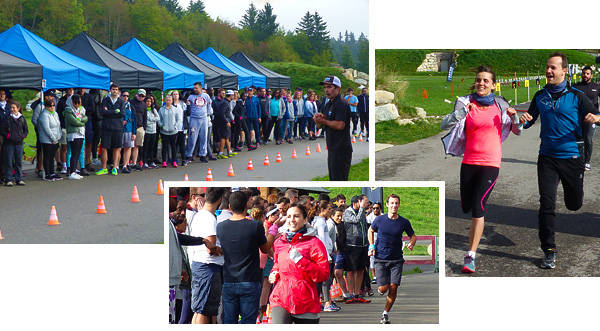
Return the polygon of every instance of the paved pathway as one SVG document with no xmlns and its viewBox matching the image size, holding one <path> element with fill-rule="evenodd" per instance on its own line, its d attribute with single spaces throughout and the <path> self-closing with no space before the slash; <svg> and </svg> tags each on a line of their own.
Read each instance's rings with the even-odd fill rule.
<svg viewBox="0 0 600 331">
<path fill-rule="evenodd" d="M 539 124 L 523 132 L 520 137 L 512 135 L 503 143 L 503 160 L 498 181 L 488 201 L 484 233 L 478 252 L 478 271 L 474 276 L 600 276 L 600 216 L 598 210 L 600 203 L 600 178 L 597 174 L 600 169 L 600 152 L 597 147 L 592 157 L 592 170 L 585 173 L 585 195 L 583 208 L 576 212 L 570 212 L 564 207 L 562 187 L 559 186 L 557 205 L 557 232 L 556 237 L 558 257 L 555 270 L 543 270 L 538 267 L 542 256 L 538 241 L 537 210 L 539 209 L 536 164 L 539 146 Z M 445 157 L 440 139 L 448 132 L 444 132 L 435 136 L 409 144 L 386 149 L 376 153 L 376 180 L 445 181 L 446 204 L 445 243 L 446 276 L 461 276 L 462 259 L 467 247 L 470 216 L 463 214 L 460 208 L 459 179 L 460 157 Z M 596 134 L 596 147 L 599 138 Z M 516 109 L 527 108 L 522 106 Z"/>
<path fill-rule="evenodd" d="M 398 292 L 398 296 L 390 313 L 390 319 L 393 324 L 439 324 L 439 281 L 440 273 L 426 272 L 420 274 L 416 274 L 404 275 Z M 323 324 L 369 324 L 380 323 L 380 319 L 386 300 L 386 296 L 382 296 L 377 293 L 376 285 L 372 285 L 375 295 L 368 297 L 372 302 L 368 304 L 350 304 L 338 303 L 342 309 L 338 312 L 322 313 L 320 323 Z"/>
</svg>

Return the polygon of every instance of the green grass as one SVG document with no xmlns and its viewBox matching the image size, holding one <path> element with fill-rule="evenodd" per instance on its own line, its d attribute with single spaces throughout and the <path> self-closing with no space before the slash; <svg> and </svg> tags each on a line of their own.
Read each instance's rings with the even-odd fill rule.
<svg viewBox="0 0 600 331">
<path fill-rule="evenodd" d="M 369 158 L 364 158 L 359 164 L 351 165 L 350 169 L 349 178 L 350 181 L 369 181 Z M 315 181 L 329 181 L 329 175 L 324 176 L 316 177 L 310 180 Z"/>
<path fill-rule="evenodd" d="M 376 128 L 376 142 L 397 145 L 405 144 L 432 136 L 442 131 L 439 127 L 440 127 L 441 120 L 428 120 L 429 124 L 423 121 L 416 121 L 414 125 L 400 125 L 393 121 L 378 122 L 375 126 Z"/>
<path fill-rule="evenodd" d="M 325 77 L 332 75 L 336 76 L 341 79 L 342 87 L 342 91 L 346 91 L 348 87 L 354 87 L 355 93 L 360 84 L 353 82 L 342 77 L 341 70 L 333 67 L 320 67 L 307 64 L 283 62 L 268 62 L 260 64 L 280 74 L 291 77 L 292 85 L 292 89 L 294 89 L 298 86 L 302 87 L 305 92 L 312 88 L 318 95 L 323 96 L 324 92 L 323 86 L 318 84 L 323 81 Z"/>
</svg>

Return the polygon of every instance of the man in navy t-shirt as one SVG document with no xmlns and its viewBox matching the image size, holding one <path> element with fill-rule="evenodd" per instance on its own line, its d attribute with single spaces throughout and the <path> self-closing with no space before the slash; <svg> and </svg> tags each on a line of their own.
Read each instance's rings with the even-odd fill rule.
<svg viewBox="0 0 600 331">
<path fill-rule="evenodd" d="M 404 260 L 402 250 L 402 234 L 405 232 L 410 238 L 410 242 L 406 247 L 412 251 L 417 239 L 410 222 L 406 219 L 398 215 L 398 211 L 400 199 L 397 194 L 392 194 L 387 197 L 386 205 L 388 209 L 388 213 L 377 217 L 372 223 L 368 231 L 369 249 L 369 256 L 374 255 L 375 259 L 374 263 L 377 277 L 377 283 L 379 292 L 382 296 L 389 289 L 385 307 L 381 319 L 381 324 L 389 324 L 390 322 L 388 314 L 396 299 L 398 287 L 400 285 Z M 374 233 L 377 232 L 377 240 L 374 244 Z"/>
</svg>

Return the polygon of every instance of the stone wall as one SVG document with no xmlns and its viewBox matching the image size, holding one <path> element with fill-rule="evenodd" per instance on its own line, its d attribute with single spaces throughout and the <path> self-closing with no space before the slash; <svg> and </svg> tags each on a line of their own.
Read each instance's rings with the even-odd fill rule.
<svg viewBox="0 0 600 331">
<path fill-rule="evenodd" d="M 437 72 L 440 70 L 441 62 L 442 58 L 446 60 L 452 59 L 453 53 L 445 52 L 434 52 L 427 54 L 425 58 L 421 65 L 417 68 L 416 72 Z"/>
<path fill-rule="evenodd" d="M 343 77 L 349 80 L 351 80 L 366 87 L 368 87 L 369 81 L 369 75 L 363 72 L 360 72 L 351 68 L 347 68 L 349 69 L 342 69 L 343 73 L 342 72 Z"/>
</svg>

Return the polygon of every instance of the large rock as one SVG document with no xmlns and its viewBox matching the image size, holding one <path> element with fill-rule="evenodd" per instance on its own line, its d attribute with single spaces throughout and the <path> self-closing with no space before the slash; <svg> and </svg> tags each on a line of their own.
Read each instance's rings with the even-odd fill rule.
<svg viewBox="0 0 600 331">
<path fill-rule="evenodd" d="M 416 108 L 416 112 L 418 117 L 422 119 L 425 119 L 427 115 L 425 110 L 423 108 L 417 107 Z"/>
<path fill-rule="evenodd" d="M 368 81 L 360 78 L 356 78 L 354 81 L 359 84 L 366 85 L 368 85 Z"/>
<path fill-rule="evenodd" d="M 343 77 L 349 80 L 353 80 L 352 70 L 351 72 L 351 70 L 347 70 L 342 73 Z"/>
<path fill-rule="evenodd" d="M 376 123 L 379 122 L 383 121 L 394 120 L 398 118 L 399 116 L 397 107 L 393 104 L 384 104 L 386 105 L 376 106 L 375 112 L 376 118 Z"/>
<path fill-rule="evenodd" d="M 369 79 L 369 75 L 363 72 L 358 72 L 358 78 L 360 78 L 368 81 Z"/>
<path fill-rule="evenodd" d="M 391 103 L 394 99 L 395 96 L 394 93 L 388 92 L 383 90 L 379 90 L 375 92 L 375 102 L 377 105 L 381 105 Z"/>
</svg>

